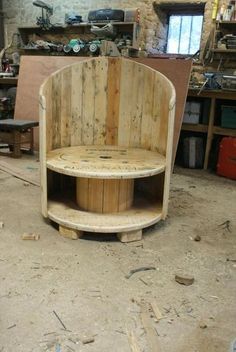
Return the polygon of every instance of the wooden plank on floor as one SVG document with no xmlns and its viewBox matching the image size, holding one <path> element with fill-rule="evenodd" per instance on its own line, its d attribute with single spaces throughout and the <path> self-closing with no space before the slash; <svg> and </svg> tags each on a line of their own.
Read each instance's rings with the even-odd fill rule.
<svg viewBox="0 0 236 352">
<path fill-rule="evenodd" d="M 131 351 L 132 352 L 141 352 L 141 349 L 140 349 L 135 336 L 133 332 L 131 331 L 127 331 L 127 335 Z"/>
<path fill-rule="evenodd" d="M 146 333 L 146 336 L 149 348 L 149 352 L 161 352 L 160 344 L 159 341 L 157 333 L 152 324 L 152 323 L 148 309 L 147 305 L 143 303 L 141 303 L 140 306 L 141 312 L 140 310 L 140 315 L 143 327 Z"/>
<path fill-rule="evenodd" d="M 27 172 L 17 167 L 13 166 L 8 163 L 4 161 L 0 161 L 0 170 L 5 172 L 15 177 L 27 182 L 36 186 L 40 187 L 40 182 L 35 179 Z"/>
</svg>

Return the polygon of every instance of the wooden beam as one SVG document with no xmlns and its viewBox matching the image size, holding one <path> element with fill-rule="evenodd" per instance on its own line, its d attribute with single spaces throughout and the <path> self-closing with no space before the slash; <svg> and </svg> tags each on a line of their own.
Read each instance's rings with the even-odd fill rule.
<svg viewBox="0 0 236 352">
<path fill-rule="evenodd" d="M 40 186 L 40 182 L 35 179 L 27 172 L 21 169 L 11 165 L 9 163 L 2 161 L 0 161 L 0 170 L 9 174 L 13 176 L 29 183 L 39 187 Z"/>
</svg>

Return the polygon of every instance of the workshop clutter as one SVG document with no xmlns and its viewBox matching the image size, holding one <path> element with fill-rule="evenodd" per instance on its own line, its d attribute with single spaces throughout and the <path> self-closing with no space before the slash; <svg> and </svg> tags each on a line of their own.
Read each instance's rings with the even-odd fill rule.
<svg viewBox="0 0 236 352">
<path fill-rule="evenodd" d="M 188 137 L 184 138 L 183 143 L 183 155 L 184 167 L 189 168 L 193 168 L 193 169 L 197 168 L 201 168 L 203 167 L 204 157 L 204 150 L 203 139 L 204 138 L 191 136 L 192 137 Z"/>
<path fill-rule="evenodd" d="M 231 69 L 231 70 L 219 72 L 211 71 L 196 75 L 193 71 L 190 82 L 190 88 L 195 89 L 200 89 L 200 91 L 205 90 L 225 90 L 236 91 L 236 73 L 235 71 Z"/>
<path fill-rule="evenodd" d="M 14 114 L 14 109 L 16 97 L 16 88 L 14 87 L 12 87 L 7 90 L 0 90 L 0 120 L 2 119 L 6 119 L 13 118 Z"/>
<path fill-rule="evenodd" d="M 216 17 L 217 21 L 231 21 L 236 20 L 236 7 L 235 0 L 231 0 L 227 3 L 225 2 L 224 1 L 220 7 Z"/>
<path fill-rule="evenodd" d="M 32 28 L 18 28 L 22 39 L 22 50 L 28 51 L 43 51 L 49 55 L 73 55 L 94 56 L 98 55 L 119 56 L 138 56 L 139 51 L 138 38 L 139 33 L 140 11 L 138 8 L 123 9 L 101 9 L 89 11 L 87 21 L 85 21 L 79 13 L 65 13 L 65 24 L 55 24 L 51 22 L 51 17 L 53 13 L 53 9 L 51 5 L 39 0 L 34 0 L 33 5 L 42 9 L 42 15 L 36 19 L 36 23 L 40 31 L 36 31 Z M 109 43 L 104 45 L 104 41 L 108 41 Z"/>
<path fill-rule="evenodd" d="M 232 33 L 230 33 L 218 38 L 216 47 L 219 49 L 234 49 L 232 50 L 236 49 L 236 36 Z M 218 36 L 222 35 L 220 34 L 220 32 Z"/>
<path fill-rule="evenodd" d="M 200 123 L 199 122 L 201 109 L 201 103 L 196 101 L 187 101 L 185 107 L 184 115 L 183 119 L 183 123 L 196 124 Z"/>
<path fill-rule="evenodd" d="M 123 22 L 124 20 L 124 11 L 119 9 L 100 9 L 98 10 L 90 11 L 88 15 L 88 21 L 91 22 L 99 22 L 114 21 Z"/>
</svg>

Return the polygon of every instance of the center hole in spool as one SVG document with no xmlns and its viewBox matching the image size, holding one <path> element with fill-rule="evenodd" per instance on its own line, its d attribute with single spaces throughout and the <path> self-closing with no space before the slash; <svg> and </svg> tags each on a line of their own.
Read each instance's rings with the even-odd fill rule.
<svg viewBox="0 0 236 352">
<path fill-rule="evenodd" d="M 111 159 L 113 157 L 109 156 L 100 156 L 101 159 Z"/>
</svg>

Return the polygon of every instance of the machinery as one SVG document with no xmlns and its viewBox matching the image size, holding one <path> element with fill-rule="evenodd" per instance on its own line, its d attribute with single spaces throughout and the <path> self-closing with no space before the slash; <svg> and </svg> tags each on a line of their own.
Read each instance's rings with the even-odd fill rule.
<svg viewBox="0 0 236 352">
<path fill-rule="evenodd" d="M 225 90 L 231 90 L 235 91 L 236 89 L 236 75 L 228 75 L 226 74 L 222 76 L 221 88 Z"/>
<path fill-rule="evenodd" d="M 69 43 L 65 45 L 64 44 L 63 50 L 66 54 L 71 52 L 73 51 L 74 53 L 78 53 L 83 49 L 85 48 L 85 44 L 82 40 L 78 39 L 71 39 Z"/>
<path fill-rule="evenodd" d="M 88 48 L 90 53 L 93 54 L 98 54 L 100 52 L 101 42 L 100 40 L 96 39 L 88 43 Z"/>
<path fill-rule="evenodd" d="M 46 30 L 52 27 L 53 26 L 50 21 L 50 18 L 53 14 L 53 7 L 40 0 L 34 0 L 33 3 L 34 6 L 39 7 L 42 9 L 42 16 L 38 17 L 37 16 L 37 20 L 36 24 L 41 27 L 41 28 Z"/>
<path fill-rule="evenodd" d="M 92 33 L 99 37 L 105 37 L 114 38 L 116 36 L 117 32 L 116 28 L 114 27 L 112 23 L 109 23 L 102 27 L 94 26 L 91 27 L 91 33 Z"/>
<path fill-rule="evenodd" d="M 82 17 L 81 15 L 71 14 L 66 14 L 65 17 L 65 23 L 68 25 L 76 25 L 81 23 L 82 21 L 83 23 Z"/>
<path fill-rule="evenodd" d="M 208 72 L 204 73 L 204 78 L 205 76 L 206 80 L 204 84 L 204 88 L 207 89 L 221 89 L 221 85 L 222 73 L 218 72 Z"/>
<path fill-rule="evenodd" d="M 119 9 L 101 9 L 97 10 L 94 10 L 89 12 L 88 17 L 88 21 L 91 22 L 107 22 L 114 21 L 123 22 L 124 20 L 124 11 Z"/>
<path fill-rule="evenodd" d="M 100 50 L 102 56 L 106 56 L 117 57 L 121 56 L 121 55 L 118 49 L 116 44 L 114 42 L 105 40 L 102 40 L 102 42 Z"/>
</svg>

